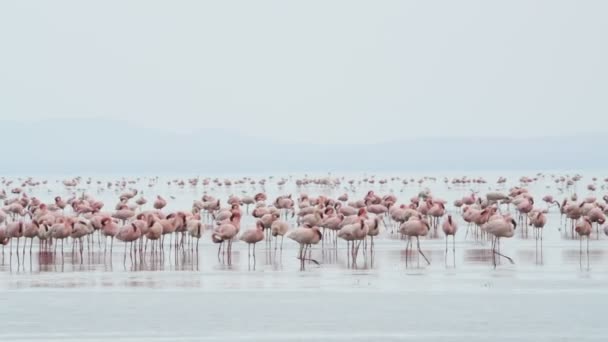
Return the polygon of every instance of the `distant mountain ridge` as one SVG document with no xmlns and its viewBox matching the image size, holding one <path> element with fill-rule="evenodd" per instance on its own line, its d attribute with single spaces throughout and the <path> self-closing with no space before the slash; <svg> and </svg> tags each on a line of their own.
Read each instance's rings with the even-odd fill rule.
<svg viewBox="0 0 608 342">
<path fill-rule="evenodd" d="M 3 146 L 0 174 L 23 172 L 27 174 L 62 173 L 139 173 L 171 172 L 190 173 L 247 172 L 342 171 L 457 170 L 570 169 L 605 168 L 608 163 L 594 152 L 602 151 L 600 135 L 568 137 L 508 138 L 461 138 L 457 137 L 409 139 L 386 143 L 354 145 L 283 144 L 263 139 L 249 137 L 218 129 L 205 129 L 186 134 L 168 133 L 127 122 L 107 120 L 50 120 L 35 122 L 0 121 L 0 140 Z"/>
</svg>

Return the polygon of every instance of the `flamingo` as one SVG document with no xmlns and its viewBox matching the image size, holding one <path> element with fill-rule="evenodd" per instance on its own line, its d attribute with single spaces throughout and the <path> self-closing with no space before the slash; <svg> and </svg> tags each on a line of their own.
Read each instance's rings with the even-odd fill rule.
<svg viewBox="0 0 608 342">
<path fill-rule="evenodd" d="M 445 262 L 447 267 L 448 242 L 448 237 L 452 235 L 453 245 L 452 243 L 453 251 L 453 258 L 454 268 L 455 266 L 455 235 L 457 231 L 458 227 L 456 222 L 453 220 L 451 215 L 448 215 L 447 217 L 442 224 L 442 229 L 444 233 L 446 241 L 445 256 Z"/>
<path fill-rule="evenodd" d="M 408 250 L 411 249 L 411 238 L 415 236 L 417 243 L 417 250 L 419 254 L 423 256 L 423 257 L 429 266 L 430 262 L 421 250 L 420 247 L 419 236 L 426 236 L 430 230 L 430 226 L 426 220 L 422 220 L 417 217 L 411 217 L 408 221 L 404 222 L 400 227 L 400 232 L 404 235 L 408 237 L 408 241 L 406 245 L 406 268 L 408 265 Z M 418 260 L 418 268 L 419 266 L 419 258 Z"/>
<path fill-rule="evenodd" d="M 322 234 L 318 227 L 313 227 L 306 226 L 302 227 L 299 227 L 291 231 L 287 236 L 288 238 L 293 240 L 299 243 L 300 245 L 299 257 L 300 261 L 300 270 L 304 271 L 305 267 L 304 265 L 306 248 L 310 247 L 313 244 L 318 244 L 322 239 Z M 309 259 L 317 264 L 319 263 L 313 259 Z"/>
<path fill-rule="evenodd" d="M 116 235 L 117 239 L 124 242 L 125 249 L 124 250 L 124 254 L 123 263 L 126 262 L 126 258 L 127 244 L 131 242 L 131 247 L 133 247 L 133 242 L 137 240 L 141 237 L 142 233 L 140 226 L 134 223 L 128 225 L 122 226 Z"/>
<path fill-rule="evenodd" d="M 153 204 L 153 207 L 158 210 L 162 210 L 167 204 L 167 201 L 159 195 L 158 195 L 156 199 Z"/>
<path fill-rule="evenodd" d="M 19 241 L 20 239 L 23 235 L 24 225 L 23 221 L 19 221 L 17 222 L 12 222 L 7 224 L 7 234 L 10 239 L 17 239 L 16 251 L 18 255 L 19 253 Z M 11 252 L 12 254 L 12 249 Z"/>
<path fill-rule="evenodd" d="M 61 250 L 63 255 L 64 244 L 63 240 L 70 236 L 73 228 L 74 222 L 71 218 L 64 218 L 59 222 L 52 225 L 50 229 L 51 233 L 50 234 L 53 239 L 57 240 L 61 240 Z M 56 253 L 57 244 L 55 244 L 55 251 Z"/>
<path fill-rule="evenodd" d="M 202 223 L 198 220 L 188 220 L 187 223 L 187 230 L 190 236 L 197 239 L 196 248 L 197 252 L 198 251 L 200 238 L 202 237 L 203 232 L 204 232 Z"/>
<path fill-rule="evenodd" d="M 509 260 L 513 264 L 514 262 L 511 258 L 501 253 L 500 252 L 500 238 L 509 238 L 513 236 L 517 224 L 512 218 L 504 217 L 498 217 L 498 218 L 489 220 L 484 226 L 484 230 L 489 234 L 493 235 L 492 243 L 493 263 L 495 269 L 497 266 L 495 255 L 501 256 Z"/>
<path fill-rule="evenodd" d="M 351 255 L 353 262 L 353 267 L 356 263 L 358 250 L 362 240 L 366 237 L 369 231 L 369 227 L 366 223 L 364 219 L 360 219 L 360 221 L 355 223 L 349 224 L 342 227 L 338 232 L 337 236 L 347 241 L 347 246 L 352 243 L 350 250 Z M 355 248 L 355 241 L 359 241 L 359 242 Z M 349 248 L 347 247 L 347 252 Z"/>
<path fill-rule="evenodd" d="M 112 253 L 113 247 L 113 243 L 114 237 L 118 234 L 119 228 L 117 224 L 111 219 L 111 218 L 107 217 L 101 220 L 102 230 L 103 235 L 106 237 L 104 252 L 104 255 L 107 250 L 107 237 L 111 237 L 111 244 L 110 253 Z"/>
<path fill-rule="evenodd" d="M 233 213 L 231 218 L 230 223 L 224 223 L 215 228 L 211 236 L 213 243 L 219 243 L 218 252 L 218 261 L 222 245 L 227 241 L 227 247 L 228 259 L 229 263 L 231 262 L 232 242 L 233 238 L 237 235 L 240 227 L 240 217 L 237 213 Z"/>
<path fill-rule="evenodd" d="M 283 240 L 285 235 L 289 230 L 289 224 L 285 221 L 281 220 L 277 220 L 271 223 L 271 235 L 276 238 L 275 239 L 275 253 L 277 249 L 278 240 L 277 242 L 278 236 L 281 236 L 281 243 L 280 248 L 282 252 Z"/>
<path fill-rule="evenodd" d="M 253 251 L 254 269 L 255 267 L 256 258 L 255 253 L 255 248 L 256 244 L 264 239 L 264 226 L 262 220 L 257 220 L 255 228 L 247 230 L 241 234 L 240 239 L 248 244 L 248 258 L 251 259 L 251 247 L 253 244 Z"/>
<path fill-rule="evenodd" d="M 587 237 L 587 247 L 586 251 L 587 263 L 587 268 L 589 268 L 589 240 L 592 229 L 592 223 L 588 217 L 584 217 L 578 221 L 576 225 L 575 231 L 579 236 L 580 243 L 579 252 L 579 262 L 582 269 L 582 243 L 583 237 Z"/>
</svg>

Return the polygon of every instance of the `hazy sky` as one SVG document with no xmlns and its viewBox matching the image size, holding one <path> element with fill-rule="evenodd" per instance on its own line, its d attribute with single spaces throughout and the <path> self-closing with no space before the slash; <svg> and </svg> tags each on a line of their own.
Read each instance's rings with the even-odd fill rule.
<svg viewBox="0 0 608 342">
<path fill-rule="evenodd" d="M 75 117 L 125 119 L 168 130 L 184 130 L 209 127 L 233 128 L 240 132 L 285 141 L 347 142 L 392 140 L 405 137 L 486 135 L 519 136 L 605 132 L 608 124 L 608 1 L 297 1 L 45 1 L 0 1 L 0 119 L 31 120 Z"/>
</svg>

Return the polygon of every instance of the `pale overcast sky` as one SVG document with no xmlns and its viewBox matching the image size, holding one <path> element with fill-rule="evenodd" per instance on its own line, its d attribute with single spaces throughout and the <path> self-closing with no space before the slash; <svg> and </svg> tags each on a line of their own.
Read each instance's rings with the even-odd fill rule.
<svg viewBox="0 0 608 342">
<path fill-rule="evenodd" d="M 29 120 L 64 118 L 94 118 L 125 119 L 168 130 L 220 127 L 286 142 L 314 141 L 327 143 L 390 140 L 408 137 L 445 136 L 522 136 L 605 132 L 608 124 L 608 1 L 276 1 L 58 1 L 0 1 L 0 119 Z"/>
</svg>

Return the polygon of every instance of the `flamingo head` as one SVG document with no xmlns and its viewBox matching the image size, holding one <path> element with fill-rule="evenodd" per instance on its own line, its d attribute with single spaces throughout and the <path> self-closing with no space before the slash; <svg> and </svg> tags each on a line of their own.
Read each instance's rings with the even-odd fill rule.
<svg viewBox="0 0 608 342">
<path fill-rule="evenodd" d="M 367 212 L 366 208 L 360 208 L 358 213 L 358 217 L 359 216 L 361 217 L 366 216 Z"/>
<path fill-rule="evenodd" d="M 319 238 L 321 241 L 323 237 L 321 232 L 320 231 L 317 227 L 314 227 L 313 229 Z"/>
<path fill-rule="evenodd" d="M 428 221 L 427 220 L 423 220 L 421 219 L 422 224 L 425 226 L 426 226 L 427 230 L 430 230 L 430 226 Z"/>
<path fill-rule="evenodd" d="M 230 218 L 230 220 L 234 222 L 236 221 L 240 221 L 241 217 L 241 214 L 237 212 L 236 212 L 232 213 L 232 214 Z"/>
</svg>

